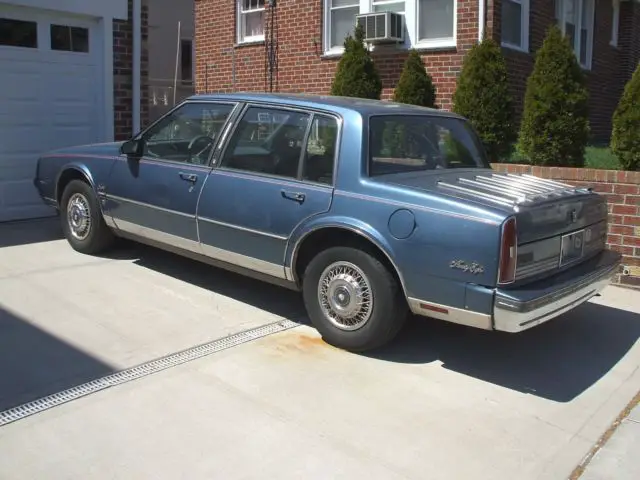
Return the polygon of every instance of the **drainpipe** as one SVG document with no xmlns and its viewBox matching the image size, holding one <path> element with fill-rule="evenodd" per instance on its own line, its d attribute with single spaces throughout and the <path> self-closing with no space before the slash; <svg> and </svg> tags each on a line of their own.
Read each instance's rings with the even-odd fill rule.
<svg viewBox="0 0 640 480">
<path fill-rule="evenodd" d="M 133 0 L 132 11 L 133 35 L 132 70 L 132 123 L 133 135 L 137 134 L 140 130 L 141 124 L 140 118 L 141 102 L 141 50 L 142 30 L 141 25 L 142 21 L 141 16 L 141 0 Z"/>
<path fill-rule="evenodd" d="M 479 5 L 478 10 L 478 41 L 480 42 L 483 40 L 485 27 L 485 14 L 486 6 L 485 4 L 486 0 L 478 0 Z"/>
</svg>

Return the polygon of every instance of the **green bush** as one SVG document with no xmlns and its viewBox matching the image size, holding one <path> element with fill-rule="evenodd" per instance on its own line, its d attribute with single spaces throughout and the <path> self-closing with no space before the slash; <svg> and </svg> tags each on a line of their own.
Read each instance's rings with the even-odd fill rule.
<svg viewBox="0 0 640 480">
<path fill-rule="evenodd" d="M 393 100 L 397 102 L 435 108 L 435 101 L 436 91 L 431 77 L 427 72 L 424 64 L 417 50 L 411 49 L 405 63 L 398 83 L 394 91 Z"/>
<path fill-rule="evenodd" d="M 611 144 L 611 148 L 618 158 L 624 170 L 640 170 L 640 64 L 636 69 L 632 77 L 626 85 L 622 96 L 617 107 L 613 117 L 613 126 Z"/>
<path fill-rule="evenodd" d="M 509 156 L 516 138 L 516 127 L 513 122 L 514 115 L 512 99 L 508 86 L 507 69 L 505 60 L 500 47 L 493 39 L 488 38 L 473 46 L 465 58 L 453 98 L 453 111 L 469 119 L 472 124 L 479 134 L 492 161 L 498 161 Z"/>
<path fill-rule="evenodd" d="M 519 141 L 519 149 L 534 165 L 580 167 L 584 166 L 584 156 L 589 134 L 588 107 L 588 94 L 583 73 L 569 42 L 562 34 L 558 27 L 554 25 L 549 30 L 541 48 L 536 54 L 533 71 L 528 78 Z"/>
<path fill-rule="evenodd" d="M 357 26 L 355 30 L 355 37 L 350 35 L 346 37 L 344 44 L 345 50 L 338 64 L 336 73 L 332 83 L 331 91 L 331 95 L 375 99 L 380 99 L 382 88 L 382 82 L 369 52 L 364 43 L 364 31 L 361 26 Z"/>
</svg>

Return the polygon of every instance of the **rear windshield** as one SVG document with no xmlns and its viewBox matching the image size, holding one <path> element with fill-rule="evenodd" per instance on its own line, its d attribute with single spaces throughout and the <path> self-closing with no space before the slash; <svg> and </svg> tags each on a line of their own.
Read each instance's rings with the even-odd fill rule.
<svg viewBox="0 0 640 480">
<path fill-rule="evenodd" d="M 455 118 L 438 116 L 406 115 L 381 115 L 369 117 L 369 176 L 418 171 L 460 168 L 485 168 L 489 166 L 483 149 L 477 136 L 468 122 Z"/>
</svg>

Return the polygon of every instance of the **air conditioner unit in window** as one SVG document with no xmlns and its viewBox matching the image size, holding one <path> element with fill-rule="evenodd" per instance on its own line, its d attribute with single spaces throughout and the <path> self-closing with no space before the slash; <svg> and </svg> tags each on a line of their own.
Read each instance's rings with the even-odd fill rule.
<svg viewBox="0 0 640 480">
<path fill-rule="evenodd" d="M 360 14 L 356 16 L 356 24 L 361 25 L 364 29 L 364 41 L 372 44 L 404 42 L 403 15 L 394 12 L 386 11 L 382 12 Z"/>
</svg>

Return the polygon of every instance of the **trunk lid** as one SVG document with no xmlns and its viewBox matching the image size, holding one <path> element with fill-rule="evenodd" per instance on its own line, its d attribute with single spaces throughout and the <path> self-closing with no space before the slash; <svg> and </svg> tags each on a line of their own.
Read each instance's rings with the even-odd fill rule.
<svg viewBox="0 0 640 480">
<path fill-rule="evenodd" d="M 403 187 L 456 198 L 515 216 L 517 221 L 518 243 L 516 282 L 520 284 L 524 280 L 531 281 L 567 268 L 593 256 L 605 248 L 608 210 L 605 198 L 589 189 L 574 186 L 529 175 L 498 173 L 489 168 L 422 172 L 399 176 L 389 182 Z"/>
</svg>

